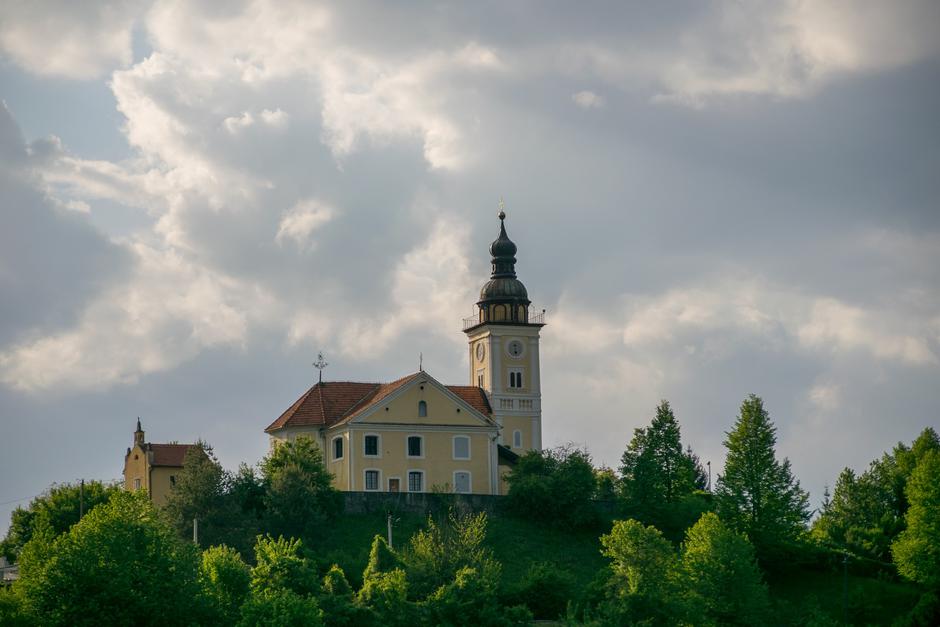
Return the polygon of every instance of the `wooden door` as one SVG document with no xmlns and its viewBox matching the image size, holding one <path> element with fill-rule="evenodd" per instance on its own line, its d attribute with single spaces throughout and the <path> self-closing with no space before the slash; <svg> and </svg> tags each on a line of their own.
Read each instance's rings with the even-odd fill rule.
<svg viewBox="0 0 940 627">
<path fill-rule="evenodd" d="M 391 492 L 398 493 L 400 490 L 400 479 L 396 477 L 397 478 L 388 478 L 388 491 Z"/>
</svg>

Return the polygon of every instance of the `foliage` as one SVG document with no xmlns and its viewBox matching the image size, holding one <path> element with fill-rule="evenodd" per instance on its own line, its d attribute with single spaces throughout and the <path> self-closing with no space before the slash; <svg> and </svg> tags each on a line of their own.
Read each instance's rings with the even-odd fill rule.
<svg viewBox="0 0 940 627">
<path fill-rule="evenodd" d="M 410 627 L 417 621 L 417 609 L 415 605 L 408 601 L 408 586 L 405 571 L 400 568 L 395 568 L 388 572 L 374 571 L 364 578 L 364 583 L 357 596 L 358 602 L 363 606 L 370 609 L 374 614 L 378 624 L 393 626 Z"/>
<path fill-rule="evenodd" d="M 739 416 L 732 431 L 728 432 L 724 443 L 728 451 L 724 472 L 718 479 L 716 494 L 718 510 L 721 519 L 734 529 L 743 532 L 757 547 L 765 547 L 796 540 L 805 530 L 805 524 L 809 517 L 808 496 L 791 473 L 789 460 L 777 461 L 774 448 L 776 441 L 775 428 L 771 422 L 760 398 L 752 394 L 742 404 Z"/>
<path fill-rule="evenodd" d="M 531 451 L 520 457 L 516 465 L 507 477 L 510 488 L 505 501 L 509 510 L 519 516 L 536 519 L 545 524 L 579 528 L 596 525 L 599 517 L 594 498 L 596 482 L 590 456 L 584 451 L 569 447 L 562 447 L 553 450 L 543 451 Z"/>
<path fill-rule="evenodd" d="M 940 439 L 934 429 L 926 428 L 909 447 L 899 442 L 891 452 L 872 462 L 866 471 L 858 475 L 847 467 L 840 474 L 831 498 L 824 502 L 821 514 L 812 527 L 816 538 L 829 545 L 848 550 L 857 555 L 883 561 L 890 559 L 890 545 L 905 526 L 904 517 L 909 504 L 904 490 L 912 471 L 928 451 L 940 451 Z"/>
<path fill-rule="evenodd" d="M 299 539 L 286 539 L 282 536 L 275 539 L 270 536 L 258 536 L 255 548 L 256 565 L 251 569 L 250 587 L 253 595 L 271 591 L 289 590 L 303 596 L 318 593 L 319 587 L 315 566 L 303 554 L 303 545 Z"/>
<path fill-rule="evenodd" d="M 210 546 L 224 541 L 224 529 L 230 522 L 226 506 L 226 495 L 228 487 L 228 476 L 216 458 L 211 445 L 199 439 L 195 444 L 188 449 L 184 457 L 183 465 L 169 494 L 163 510 L 181 537 L 186 538 L 192 537 L 194 517 L 199 519 L 199 538 L 201 546 Z"/>
<path fill-rule="evenodd" d="M 426 528 L 417 532 L 412 538 L 404 557 L 413 595 L 417 598 L 423 598 L 441 586 L 453 581 L 458 571 L 463 568 L 473 568 L 488 582 L 498 585 L 500 574 L 499 564 L 492 558 L 492 551 L 485 547 L 487 516 L 484 512 L 461 515 L 450 509 L 445 524 L 438 525 L 429 515 Z"/>
<path fill-rule="evenodd" d="M 460 627 L 491 627 L 530 623 L 531 616 L 525 608 L 512 608 L 508 610 L 501 607 L 496 595 L 496 582 L 489 580 L 487 575 L 471 567 L 462 567 L 456 572 L 453 582 L 439 588 L 429 596 L 424 604 L 430 624 Z"/>
<path fill-rule="evenodd" d="M 897 538 L 892 546 L 892 553 L 899 572 L 902 576 L 935 590 L 940 590 L 940 451 L 932 450 L 924 455 L 912 472 L 906 486 L 906 495 L 909 505 L 905 518 L 907 527 Z"/>
<path fill-rule="evenodd" d="M 198 555 L 194 545 L 182 543 L 158 514 L 145 494 L 120 491 L 112 494 L 108 502 L 97 506 L 66 533 L 53 539 L 50 535 L 37 535 L 24 547 L 20 557 L 20 579 L 14 584 L 27 610 L 48 625 L 98 625 L 104 612 L 110 624 L 180 624 L 193 622 L 203 614 L 199 584 L 197 580 Z"/>
<path fill-rule="evenodd" d="M 268 518 L 268 526 L 273 532 L 294 537 L 315 537 L 317 529 L 339 512 L 341 505 L 340 493 L 331 485 L 332 476 L 325 468 L 321 450 L 310 437 L 300 436 L 295 439 L 280 443 L 273 450 L 261 463 L 261 467 L 265 492 L 264 502 Z"/>
<path fill-rule="evenodd" d="M 613 501 L 617 495 L 617 491 L 618 479 L 613 469 L 606 467 L 602 467 L 595 470 L 595 478 L 596 482 L 595 491 L 595 498 L 600 501 Z"/>
<path fill-rule="evenodd" d="M 374 619 L 372 612 L 355 601 L 352 589 L 342 569 L 338 565 L 333 564 L 323 579 L 320 606 L 324 613 L 324 623 L 329 627 L 350 627 L 372 623 Z"/>
<path fill-rule="evenodd" d="M 316 627 L 323 624 L 323 613 L 320 609 L 316 598 L 299 594 L 287 589 L 267 591 L 252 595 L 241 608 L 241 619 L 238 623 L 238 627 Z"/>
<path fill-rule="evenodd" d="M 574 578 L 568 573 L 557 568 L 553 564 L 546 562 L 537 562 L 532 564 L 522 579 L 514 588 L 507 598 L 511 603 L 525 605 L 537 619 L 554 620 L 565 614 L 568 602 L 576 597 L 576 583 Z"/>
<path fill-rule="evenodd" d="M 381 573 L 388 573 L 396 569 L 401 567 L 402 563 L 401 559 L 388 545 L 383 537 L 379 535 L 375 535 L 370 550 L 368 562 L 363 574 L 364 580 Z"/>
<path fill-rule="evenodd" d="M 670 504 L 692 493 L 696 488 L 697 470 L 696 459 L 683 451 L 679 426 L 668 401 L 662 400 L 656 411 L 656 415 L 648 428 L 637 428 L 621 460 L 621 490 L 626 500 L 631 504 L 640 508 Z"/>
<path fill-rule="evenodd" d="M 84 486 L 84 497 L 80 483 L 55 484 L 44 494 L 32 500 L 27 508 L 17 507 L 12 514 L 6 537 L 0 544 L 0 555 L 6 556 L 11 562 L 15 560 L 22 548 L 33 536 L 35 529 L 47 527 L 54 536 L 64 533 L 79 521 L 82 498 L 84 498 L 84 511 L 86 515 L 99 504 L 107 502 L 112 495 L 122 489 L 118 485 L 96 481 L 87 481 Z"/>
<path fill-rule="evenodd" d="M 0 585 L 0 625 L 7 627 L 30 627 L 37 624 L 30 615 L 26 613 L 20 596 L 9 586 Z"/>
<path fill-rule="evenodd" d="M 232 624 L 237 621 L 239 609 L 249 594 L 251 575 L 248 565 L 243 561 L 239 553 L 233 549 L 225 546 L 215 546 L 203 551 L 199 571 L 199 578 L 204 594 L 214 609 L 219 622 L 223 624 Z"/>
<path fill-rule="evenodd" d="M 675 592 L 675 576 L 677 565 L 677 556 L 672 546 L 655 527 L 645 526 L 636 520 L 615 521 L 610 533 L 601 536 L 602 554 L 612 560 L 610 567 L 613 575 L 614 588 L 618 596 L 643 596 L 655 600 L 666 599 Z"/>
<path fill-rule="evenodd" d="M 730 529 L 713 513 L 705 513 L 687 533 L 682 547 L 681 568 L 683 583 L 687 596 L 692 600 L 691 606 L 697 609 L 695 616 L 705 616 L 719 624 L 740 624 L 745 625 L 765 623 L 769 606 L 769 597 L 756 562 L 753 547 L 744 536 Z"/>
</svg>

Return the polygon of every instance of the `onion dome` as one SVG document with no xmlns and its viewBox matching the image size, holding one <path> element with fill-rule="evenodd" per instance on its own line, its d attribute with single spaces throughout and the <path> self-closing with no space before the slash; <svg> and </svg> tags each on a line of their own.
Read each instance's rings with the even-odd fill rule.
<svg viewBox="0 0 940 627">
<path fill-rule="evenodd" d="M 523 283 L 517 279 L 515 269 L 517 245 L 508 238 L 505 226 L 506 213 L 501 209 L 498 215 L 500 222 L 500 229 L 498 237 L 489 247 L 492 258 L 492 271 L 491 278 L 481 289 L 478 305 L 481 311 L 481 321 L 527 322 L 529 301 L 527 291 Z"/>
</svg>

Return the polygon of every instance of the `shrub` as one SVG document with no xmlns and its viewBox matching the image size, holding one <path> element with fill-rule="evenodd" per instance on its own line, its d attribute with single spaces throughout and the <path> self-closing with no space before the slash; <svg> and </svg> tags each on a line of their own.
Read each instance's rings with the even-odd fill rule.
<svg viewBox="0 0 940 627">
<path fill-rule="evenodd" d="M 545 524 L 563 527 L 589 527 L 597 524 L 599 520 L 598 509 L 593 499 L 597 484 L 590 457 L 585 451 L 567 447 L 546 451 L 531 451 L 522 456 L 507 477 L 510 488 L 505 501 L 509 510 L 518 516 L 537 520 Z"/>
<path fill-rule="evenodd" d="M 250 569 L 236 550 L 224 546 L 211 547 L 203 552 L 199 572 L 199 579 L 205 594 L 221 623 L 231 624 L 237 621 L 239 609 L 249 594 L 251 576 Z"/>
<path fill-rule="evenodd" d="M 286 589 L 270 590 L 251 595 L 242 607 L 241 614 L 241 619 L 238 623 L 238 627 L 317 627 L 323 624 L 323 613 L 314 597 L 301 595 Z"/>
<path fill-rule="evenodd" d="M 521 581 L 506 598 L 508 603 L 525 605 L 537 619 L 554 620 L 565 614 L 568 602 L 575 595 L 575 581 L 570 575 L 560 570 L 551 563 L 539 562 L 531 565 Z"/>
</svg>

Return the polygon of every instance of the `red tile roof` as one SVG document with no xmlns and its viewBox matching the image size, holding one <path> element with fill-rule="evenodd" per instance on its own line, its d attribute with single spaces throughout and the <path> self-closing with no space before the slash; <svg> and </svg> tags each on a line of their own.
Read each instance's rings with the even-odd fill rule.
<svg viewBox="0 0 940 627">
<path fill-rule="evenodd" d="M 269 433 L 285 427 L 310 426 L 318 425 L 327 427 L 350 420 L 381 401 L 395 391 L 423 373 L 418 372 L 386 384 L 357 382 L 323 382 L 315 384 L 264 430 Z M 453 393 L 482 414 L 488 416 L 492 413 L 484 391 L 480 388 L 469 386 L 445 386 Z"/>
<path fill-rule="evenodd" d="M 193 445 L 191 444 L 171 444 L 147 443 L 148 450 L 153 452 L 151 466 L 179 467 L 183 467 L 183 461 L 187 452 Z"/>
</svg>

